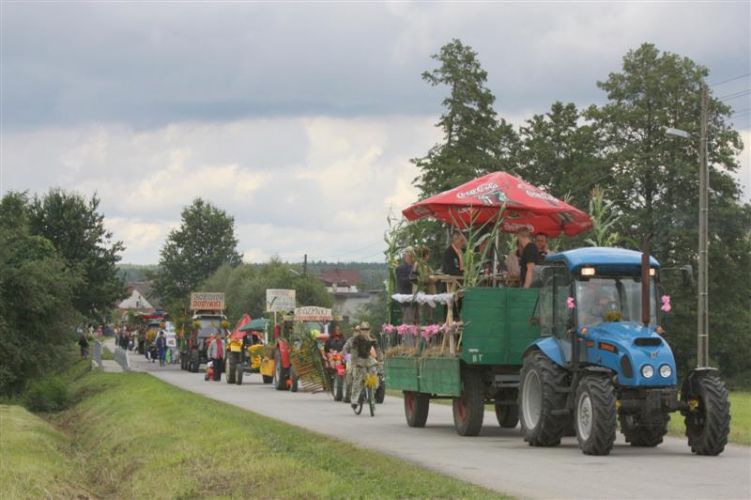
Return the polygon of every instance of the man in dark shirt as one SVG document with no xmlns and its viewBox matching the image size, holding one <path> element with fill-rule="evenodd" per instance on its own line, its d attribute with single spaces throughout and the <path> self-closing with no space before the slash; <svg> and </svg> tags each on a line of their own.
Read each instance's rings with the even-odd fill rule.
<svg viewBox="0 0 751 500">
<path fill-rule="evenodd" d="M 535 243 L 537 250 L 538 255 L 538 259 L 537 264 L 542 264 L 545 259 L 549 253 L 548 247 L 547 236 L 543 233 L 537 233 L 535 236 Z"/>
<path fill-rule="evenodd" d="M 412 279 L 415 271 L 415 258 L 413 249 L 411 247 L 406 249 L 403 255 L 403 263 L 397 267 L 395 272 L 396 276 L 396 293 L 410 296 L 413 292 Z M 402 322 L 406 324 L 412 324 L 415 320 L 415 305 L 409 302 L 401 302 L 402 316 Z"/>
<path fill-rule="evenodd" d="M 523 288 L 530 288 L 533 278 L 535 264 L 538 262 L 538 254 L 536 245 L 531 240 L 531 233 L 529 229 L 523 228 L 516 233 L 522 250 L 520 260 L 520 286 Z"/>
<path fill-rule="evenodd" d="M 459 231 L 454 231 L 452 234 L 452 239 L 451 244 L 444 253 L 442 269 L 445 274 L 455 276 L 462 276 L 464 270 L 462 248 L 466 242 L 464 235 Z"/>
</svg>

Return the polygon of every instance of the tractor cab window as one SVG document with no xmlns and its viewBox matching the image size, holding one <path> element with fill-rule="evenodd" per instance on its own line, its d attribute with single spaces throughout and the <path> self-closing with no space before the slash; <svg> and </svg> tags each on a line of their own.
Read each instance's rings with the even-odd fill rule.
<svg viewBox="0 0 751 500">
<path fill-rule="evenodd" d="M 540 323 L 541 335 L 562 337 L 567 330 L 569 312 L 566 306 L 566 300 L 570 293 L 570 276 L 567 270 L 561 267 L 544 267 L 540 276 L 542 285 L 538 301 L 537 313 Z"/>
<path fill-rule="evenodd" d="M 641 321 L 641 277 L 623 276 L 621 277 L 594 277 L 587 280 L 580 280 L 576 282 L 576 298 L 577 320 L 579 326 L 595 326 L 607 321 L 620 321 L 637 322 Z M 650 324 L 656 324 L 656 297 L 654 280 L 650 285 Z"/>
</svg>

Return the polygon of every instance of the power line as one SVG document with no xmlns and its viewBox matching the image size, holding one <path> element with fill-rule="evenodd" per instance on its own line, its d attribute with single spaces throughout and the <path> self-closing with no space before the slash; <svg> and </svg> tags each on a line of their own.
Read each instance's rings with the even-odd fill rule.
<svg viewBox="0 0 751 500">
<path fill-rule="evenodd" d="M 741 75 L 721 81 L 716 83 L 710 84 L 711 87 L 714 87 L 722 85 L 726 83 L 727 83 L 751 76 L 751 73 L 746 73 Z"/>
<path fill-rule="evenodd" d="M 740 91 L 734 93 L 728 94 L 724 96 L 718 98 L 719 100 L 723 101 L 735 99 L 739 97 L 742 97 L 746 95 L 751 94 L 751 89 L 748 89 Z"/>
</svg>

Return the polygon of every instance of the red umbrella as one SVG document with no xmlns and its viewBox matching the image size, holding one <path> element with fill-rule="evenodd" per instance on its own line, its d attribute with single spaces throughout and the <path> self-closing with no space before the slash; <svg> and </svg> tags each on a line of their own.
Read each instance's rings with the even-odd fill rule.
<svg viewBox="0 0 751 500">
<path fill-rule="evenodd" d="M 555 238 L 562 233 L 572 236 L 590 230 L 592 226 L 591 218 L 584 212 L 554 197 L 542 190 L 516 177 L 504 172 L 494 172 L 414 204 L 402 211 L 407 220 L 414 220 L 430 217 L 447 222 L 458 227 L 465 228 L 471 225 L 478 225 L 496 221 L 503 206 L 501 229 L 506 232 L 514 232 L 525 226 L 535 233 L 540 232 Z"/>
<path fill-rule="evenodd" d="M 235 328 L 229 338 L 236 339 L 241 339 L 246 336 L 246 332 L 241 330 L 242 327 L 251 322 L 251 317 L 246 312 L 242 317 L 235 326 Z"/>
</svg>

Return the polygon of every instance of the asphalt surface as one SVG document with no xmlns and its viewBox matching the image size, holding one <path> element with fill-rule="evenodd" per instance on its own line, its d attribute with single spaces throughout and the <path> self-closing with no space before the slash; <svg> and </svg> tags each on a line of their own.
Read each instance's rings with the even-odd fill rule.
<svg viewBox="0 0 751 500">
<path fill-rule="evenodd" d="M 357 417 L 348 405 L 334 402 L 328 394 L 293 393 L 276 390 L 262 383 L 260 375 L 247 375 L 242 386 L 230 385 L 225 382 L 205 382 L 203 375 L 181 371 L 178 366 L 163 367 L 145 362 L 144 357 L 130 354 L 131 369 L 145 371 L 170 384 L 284 422 L 401 458 L 445 474 L 514 496 L 527 498 L 626 499 L 638 498 L 651 499 L 687 498 L 718 499 L 722 498 L 751 499 L 751 447 L 729 445 L 720 457 L 701 457 L 692 455 L 685 439 L 667 437 L 661 446 L 651 449 L 631 448 L 620 437 L 609 457 L 584 456 L 577 447 L 576 438 L 565 438 L 560 446 L 552 448 L 532 448 L 523 441 L 519 430 L 500 429 L 493 412 L 485 412 L 483 432 L 477 437 L 461 437 L 454 431 L 451 406 L 431 403 L 427 426 L 421 430 L 406 426 L 401 398 L 387 396 L 384 404 L 377 407 L 375 417 L 371 419 L 366 410 Z"/>
</svg>

